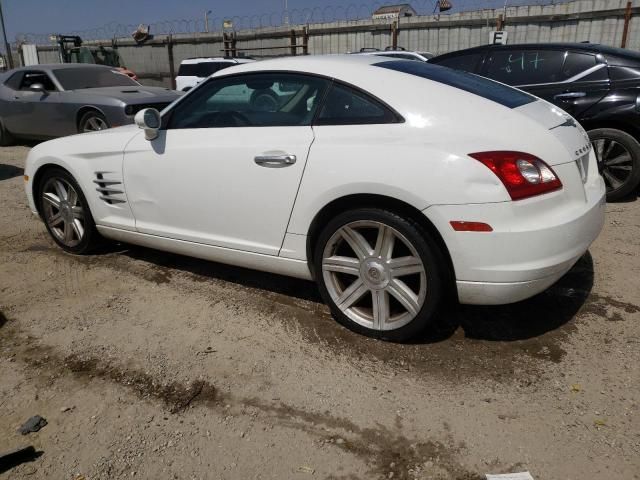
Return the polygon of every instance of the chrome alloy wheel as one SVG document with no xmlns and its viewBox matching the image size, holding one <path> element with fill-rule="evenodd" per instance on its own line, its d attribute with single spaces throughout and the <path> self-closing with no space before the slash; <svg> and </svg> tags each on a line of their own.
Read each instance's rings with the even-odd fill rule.
<svg viewBox="0 0 640 480">
<path fill-rule="evenodd" d="M 399 232 L 392 227 L 376 221 L 355 221 L 345 225 L 335 232 L 325 246 L 322 259 L 322 272 L 325 285 L 332 300 L 345 315 L 358 324 L 370 329 L 386 331 L 400 328 L 406 325 L 416 317 L 424 305 L 427 291 L 427 278 L 423 262 L 413 245 Z"/>
<path fill-rule="evenodd" d="M 606 184 L 607 188 L 611 190 L 617 190 L 627 182 L 632 173 L 633 166 L 633 162 L 631 154 L 623 145 L 614 140 L 607 138 L 593 140 L 592 144 Z"/>
<path fill-rule="evenodd" d="M 107 123 L 100 117 L 95 116 L 89 118 L 85 123 L 83 132 L 88 132 L 99 131 L 103 130 L 108 129 Z"/>
<path fill-rule="evenodd" d="M 79 201 L 78 195 L 73 186 L 64 179 L 57 177 L 52 177 L 46 182 L 42 191 L 42 203 L 44 219 L 53 235 L 63 244 L 68 247 L 75 247 L 83 240 L 85 233 L 85 219 L 84 210 Z"/>
</svg>

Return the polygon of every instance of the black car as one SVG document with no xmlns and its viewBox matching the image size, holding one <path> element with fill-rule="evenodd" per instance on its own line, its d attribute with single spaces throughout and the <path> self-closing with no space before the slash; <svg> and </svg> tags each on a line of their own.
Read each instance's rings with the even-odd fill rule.
<svg viewBox="0 0 640 480">
<path fill-rule="evenodd" d="M 522 89 L 555 104 L 575 117 L 588 132 L 607 186 L 607 200 L 618 200 L 632 193 L 640 183 L 640 53 L 589 43 L 551 43 L 547 44 L 489 45 L 453 52 L 435 57 L 428 62 L 478 74 Z"/>
</svg>

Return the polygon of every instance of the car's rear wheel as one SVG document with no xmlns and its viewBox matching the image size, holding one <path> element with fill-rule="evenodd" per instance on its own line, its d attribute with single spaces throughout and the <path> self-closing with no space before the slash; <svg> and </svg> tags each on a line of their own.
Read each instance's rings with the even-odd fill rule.
<svg viewBox="0 0 640 480">
<path fill-rule="evenodd" d="M 0 120 L 0 146 L 9 146 L 14 144 L 14 139 L 12 135 L 7 131 L 1 119 Z"/>
<path fill-rule="evenodd" d="M 416 223 L 386 210 L 373 208 L 363 208 L 342 213 L 328 223 L 320 235 L 315 248 L 315 271 L 321 294 L 337 320 L 346 327 L 369 336 L 394 341 L 406 341 L 421 332 L 431 321 L 443 295 L 443 258 L 439 249 L 426 232 Z"/>
<path fill-rule="evenodd" d="M 46 171 L 40 181 L 40 187 L 38 193 L 38 199 L 41 214 L 48 232 L 56 243 L 66 251 L 75 254 L 83 254 L 88 253 L 100 244 L 101 238 L 97 230 L 86 199 L 74 178 L 63 169 L 53 168 Z"/>
<path fill-rule="evenodd" d="M 602 128 L 589 131 L 590 139 L 596 155 L 601 172 L 604 178 L 607 190 L 607 200 L 612 201 L 620 200 L 632 193 L 640 183 L 640 143 L 628 133 L 615 129 Z"/>
<path fill-rule="evenodd" d="M 79 124 L 79 132 L 81 133 L 99 131 L 104 130 L 110 128 L 105 116 L 101 113 L 97 111 L 91 110 L 84 114 L 81 118 Z"/>
</svg>

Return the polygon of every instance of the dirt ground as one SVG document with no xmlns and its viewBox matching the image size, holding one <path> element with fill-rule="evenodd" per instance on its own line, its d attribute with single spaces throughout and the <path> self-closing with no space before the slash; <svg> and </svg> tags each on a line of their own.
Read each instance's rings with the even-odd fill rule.
<svg viewBox="0 0 640 480">
<path fill-rule="evenodd" d="M 605 230 L 586 256 L 561 281 L 545 293 L 517 305 L 486 308 L 453 306 L 446 309 L 427 336 L 408 346 L 363 339 L 333 322 L 312 283 L 220 265 L 141 248 L 117 245 L 89 258 L 66 255 L 53 245 L 40 221 L 29 212 L 23 190 L 22 169 L 28 147 L 0 148 L 0 453 L 33 444 L 37 452 L 27 463 L 0 466 L 1 479 L 101 479 L 130 478 L 167 479 L 483 479 L 485 474 L 529 470 L 536 480 L 640 479 L 640 200 L 609 205 Z M 40 432 L 22 436 L 15 430 L 36 413 L 49 421 Z"/>
</svg>

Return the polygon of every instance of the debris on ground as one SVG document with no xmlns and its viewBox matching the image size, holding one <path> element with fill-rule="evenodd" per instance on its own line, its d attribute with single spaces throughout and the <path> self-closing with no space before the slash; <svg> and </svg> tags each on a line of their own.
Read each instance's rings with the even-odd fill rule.
<svg viewBox="0 0 640 480">
<path fill-rule="evenodd" d="M 486 474 L 486 480 L 534 480 L 530 473 L 527 471 L 525 472 L 514 473 L 500 474 Z"/>
<path fill-rule="evenodd" d="M 47 420 L 39 415 L 37 415 L 28 419 L 17 431 L 23 435 L 26 435 L 30 433 L 38 432 L 40 430 L 48 424 Z"/>
</svg>

